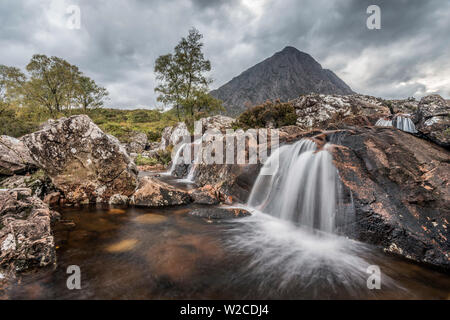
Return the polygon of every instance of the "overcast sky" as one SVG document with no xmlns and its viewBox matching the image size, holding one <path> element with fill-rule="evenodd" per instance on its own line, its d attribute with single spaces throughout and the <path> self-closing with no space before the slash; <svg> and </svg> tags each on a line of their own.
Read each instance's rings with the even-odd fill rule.
<svg viewBox="0 0 450 320">
<path fill-rule="evenodd" d="M 313 56 L 325 68 L 331 69 L 356 92 L 388 98 L 420 97 L 429 93 L 438 93 L 450 99 L 450 1 L 446 0 L 368 0 L 126 0 L 0 0 L 0 64 L 24 68 L 34 53 L 59 56 L 78 66 L 84 72 L 110 91 L 109 106 L 127 108 L 156 107 L 154 61 L 160 55 L 170 52 L 182 36 L 186 36 L 189 28 L 196 27 L 204 36 L 204 53 L 212 64 L 213 89 L 225 83 L 246 69 L 290 45 Z M 381 9 L 381 30 L 370 30 L 366 27 L 367 7 L 376 3 Z M 81 11 L 81 29 L 68 29 L 67 22 L 71 16 L 66 10 L 70 5 L 78 5 Z"/>
</svg>

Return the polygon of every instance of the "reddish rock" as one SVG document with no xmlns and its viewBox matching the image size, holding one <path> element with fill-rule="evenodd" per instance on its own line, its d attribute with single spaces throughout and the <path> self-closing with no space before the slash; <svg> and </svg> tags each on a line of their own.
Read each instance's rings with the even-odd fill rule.
<svg viewBox="0 0 450 320">
<path fill-rule="evenodd" d="M 131 199 L 131 204 L 138 206 L 155 207 L 179 205 L 186 204 L 191 202 L 191 198 L 188 192 L 174 187 L 153 177 L 147 176 L 140 179 L 138 187 Z"/>
<path fill-rule="evenodd" d="M 60 203 L 59 202 L 61 196 L 60 192 L 54 192 L 45 196 L 43 202 L 51 206 L 54 206 Z"/>
<path fill-rule="evenodd" d="M 335 147 L 332 152 L 342 181 L 346 187 L 352 191 L 356 212 L 356 236 L 359 240 L 381 246 L 387 251 L 395 253 L 416 261 L 428 263 L 450 270 L 450 152 L 432 143 L 395 129 L 374 127 L 356 129 L 340 135 L 339 139 L 341 146 Z"/>
</svg>

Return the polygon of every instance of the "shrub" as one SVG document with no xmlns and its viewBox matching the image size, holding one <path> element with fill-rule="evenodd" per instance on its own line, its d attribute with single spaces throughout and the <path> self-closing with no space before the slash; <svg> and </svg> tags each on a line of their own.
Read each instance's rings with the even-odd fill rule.
<svg viewBox="0 0 450 320">
<path fill-rule="evenodd" d="M 252 107 L 242 113 L 238 118 L 234 126 L 246 129 L 251 128 L 259 128 L 268 127 L 270 123 L 276 128 L 289 125 L 293 125 L 296 123 L 297 117 L 294 106 L 289 102 L 281 102 L 277 99 L 275 102 L 269 101 L 263 104 Z"/>
</svg>

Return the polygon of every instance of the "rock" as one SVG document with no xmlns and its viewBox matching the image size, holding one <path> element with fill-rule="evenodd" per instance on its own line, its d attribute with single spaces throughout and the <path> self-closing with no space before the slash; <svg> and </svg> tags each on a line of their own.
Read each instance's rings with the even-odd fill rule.
<svg viewBox="0 0 450 320">
<path fill-rule="evenodd" d="M 55 206 L 59 204 L 59 201 L 61 196 L 60 192 L 52 192 L 54 193 L 47 194 L 44 198 L 43 202 L 49 205 L 50 206 Z"/>
<path fill-rule="evenodd" d="M 187 128 L 186 124 L 184 122 L 180 122 L 174 127 L 166 127 L 163 131 L 161 139 L 161 141 L 159 149 L 164 149 L 168 147 L 170 145 L 174 146 L 181 142 L 185 137 L 191 137 L 191 135 Z"/>
<path fill-rule="evenodd" d="M 308 94 L 297 99 L 291 101 L 296 110 L 297 117 L 297 126 L 304 130 L 309 130 L 315 128 L 323 129 L 328 127 L 332 124 L 335 126 L 341 123 L 346 124 L 345 121 L 359 125 L 371 124 L 366 120 L 360 116 L 371 117 L 373 122 L 382 115 L 390 113 L 389 109 L 385 104 L 383 100 L 368 96 L 358 95 L 345 96 L 333 95 Z"/>
<path fill-rule="evenodd" d="M 189 203 L 191 200 L 189 193 L 180 189 L 176 188 L 153 177 L 147 176 L 140 179 L 138 187 L 131 199 L 131 204 L 138 206 L 154 207 L 167 206 L 180 205 Z"/>
<path fill-rule="evenodd" d="M 203 208 L 195 209 L 189 212 L 190 215 L 198 217 L 205 218 L 209 220 L 225 219 L 240 218 L 252 215 L 250 212 L 244 209 L 238 208 L 230 208 L 214 207 L 212 208 Z"/>
<path fill-rule="evenodd" d="M 232 126 L 235 121 L 235 119 L 233 118 L 221 115 L 215 115 L 217 116 L 206 117 L 208 118 L 203 118 L 200 120 L 202 125 L 202 133 L 204 133 L 208 130 L 216 129 L 222 132 L 223 133 L 225 133 L 227 129 L 232 129 Z"/>
<path fill-rule="evenodd" d="M 146 134 L 141 132 L 136 133 L 130 137 L 130 141 L 127 143 L 125 147 L 128 153 L 132 153 L 139 154 L 143 152 L 146 148 L 148 144 L 148 138 Z"/>
<path fill-rule="evenodd" d="M 352 192 L 356 213 L 355 237 L 361 241 L 381 246 L 386 250 L 416 261 L 426 263 L 450 270 L 450 161 L 450 152 L 432 143 L 395 129 L 373 127 L 356 129 L 345 133 L 341 132 L 339 138 L 340 146 L 333 149 L 334 160 L 343 184 Z"/>
<path fill-rule="evenodd" d="M 15 138 L 2 135 L 4 136 L 0 136 L 0 176 L 4 175 L 9 176 L 16 174 L 22 174 L 28 172 L 32 170 L 37 169 L 36 165 L 32 159 L 27 148 L 23 143 L 23 142 Z"/>
<path fill-rule="evenodd" d="M 24 136 L 22 140 L 29 150 L 33 159 L 50 177 L 54 185 L 64 194 L 66 203 L 71 204 L 79 203 L 108 202 L 109 198 L 115 194 L 132 195 L 135 189 L 137 181 L 137 171 L 136 167 L 116 138 L 104 133 L 85 115 L 78 115 L 53 121 L 47 123 L 43 130 Z"/>
<path fill-rule="evenodd" d="M 450 148 L 450 107 L 442 97 L 438 95 L 430 95 L 421 99 L 420 103 L 419 103 L 417 112 L 414 114 L 414 118 L 417 130 L 428 139 L 446 148 Z"/>
<path fill-rule="evenodd" d="M 42 199 L 44 198 L 46 194 L 51 193 L 56 191 L 56 188 L 51 181 L 51 179 L 46 175 L 44 171 L 38 170 L 32 174 L 23 176 L 19 175 L 15 175 L 7 178 L 0 182 L 0 188 L 6 189 L 23 188 L 31 188 L 33 195 L 34 195 Z"/>
<path fill-rule="evenodd" d="M 58 213 L 49 209 L 49 207 L 36 197 L 31 196 L 31 189 L 13 189 L 6 191 L 0 191 L 0 273 L 5 274 L 9 277 L 14 277 L 19 273 L 32 270 L 36 268 L 50 266 L 56 264 L 56 258 L 54 240 L 51 227 L 51 223 L 60 216 Z"/>
<path fill-rule="evenodd" d="M 192 190 L 190 193 L 193 202 L 197 204 L 204 204 L 211 205 L 218 204 L 220 201 L 220 196 L 217 190 L 215 190 L 213 186 L 209 185 L 204 186 L 204 187 Z"/>
<path fill-rule="evenodd" d="M 109 204 L 112 205 L 128 205 L 129 201 L 129 198 L 126 196 L 119 194 L 114 194 L 109 200 Z"/>
</svg>

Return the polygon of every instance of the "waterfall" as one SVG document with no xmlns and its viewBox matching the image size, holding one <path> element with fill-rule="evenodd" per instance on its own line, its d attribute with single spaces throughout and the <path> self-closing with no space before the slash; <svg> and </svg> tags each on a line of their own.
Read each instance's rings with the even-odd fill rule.
<svg viewBox="0 0 450 320">
<path fill-rule="evenodd" d="M 173 174 L 176 168 L 180 161 L 180 159 L 186 147 L 190 147 L 191 144 L 190 143 L 186 143 L 181 145 L 175 154 L 174 158 L 172 159 L 172 163 L 171 167 L 167 173 L 168 174 Z M 184 162 L 184 159 L 183 160 Z"/>
<path fill-rule="evenodd" d="M 256 181 L 249 198 L 248 205 L 260 211 L 282 219 L 293 222 L 303 227 L 308 227 L 331 233 L 335 231 L 335 220 L 336 212 L 339 208 L 338 201 L 339 182 L 338 173 L 332 162 L 332 157 L 325 146 L 323 150 L 318 151 L 315 143 L 308 139 L 304 139 L 294 144 L 281 147 L 270 156 L 261 171 L 263 172 L 273 165 L 275 161 L 279 161 L 277 168 L 272 175 L 259 175 Z"/>
<path fill-rule="evenodd" d="M 414 124 L 410 118 L 408 117 L 401 116 L 397 116 L 394 121 L 395 123 L 396 128 L 397 128 L 403 131 L 411 133 L 417 133 L 417 131 Z"/>
<path fill-rule="evenodd" d="M 381 118 L 376 122 L 375 126 L 388 127 L 392 127 L 393 125 L 392 120 L 388 120 L 383 118 Z"/>
</svg>

